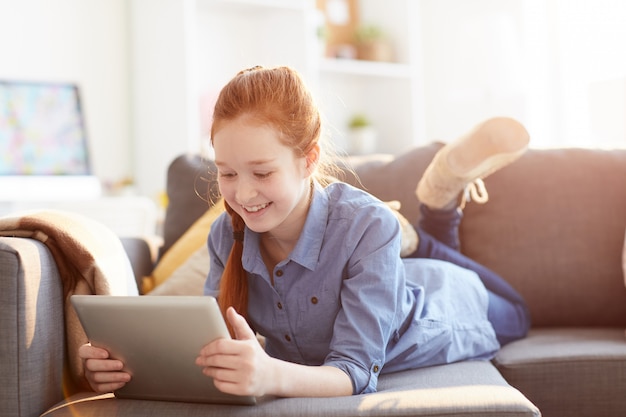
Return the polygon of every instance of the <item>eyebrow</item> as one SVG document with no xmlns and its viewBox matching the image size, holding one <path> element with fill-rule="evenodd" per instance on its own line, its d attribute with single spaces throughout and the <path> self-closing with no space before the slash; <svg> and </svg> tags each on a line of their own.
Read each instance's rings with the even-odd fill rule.
<svg viewBox="0 0 626 417">
<path fill-rule="evenodd" d="M 274 162 L 276 158 L 270 158 L 272 159 L 267 158 L 269 159 L 262 159 L 250 161 L 246 164 L 255 166 L 258 165 L 262 165 Z M 218 160 L 215 160 L 214 163 L 218 166 L 223 166 L 227 165 L 227 164 Z"/>
</svg>

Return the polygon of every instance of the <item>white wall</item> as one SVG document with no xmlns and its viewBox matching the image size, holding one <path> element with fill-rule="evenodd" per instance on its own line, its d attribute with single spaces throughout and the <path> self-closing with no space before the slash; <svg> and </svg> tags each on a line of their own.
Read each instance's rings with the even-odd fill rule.
<svg viewBox="0 0 626 417">
<path fill-rule="evenodd" d="M 521 82 L 524 65 L 522 53 L 522 0 L 422 0 L 422 21 L 424 49 L 424 69 L 427 136 L 432 140 L 448 141 L 459 136 L 480 120 L 497 115 L 505 115 L 526 120 L 524 86 Z"/>
<path fill-rule="evenodd" d="M 426 124 L 427 137 L 447 141 L 454 139 L 482 119 L 497 115 L 512 116 L 522 121 L 530 131 L 532 147 L 555 147 L 570 146 L 610 148 L 626 146 L 626 46 L 626 2 L 619 0 L 576 1 L 566 0 L 420 0 L 422 26 Z"/>
<path fill-rule="evenodd" d="M 144 195 L 155 197 L 165 189 L 167 168 L 173 159 L 182 153 L 198 150 L 198 132 L 192 128 L 197 124 L 193 119 L 198 117 L 196 98 L 189 93 L 193 90 L 195 66 L 193 62 L 194 55 L 190 47 L 194 43 L 189 40 L 194 24 L 196 4 L 194 0 L 128 0 L 130 25 L 129 40 L 132 52 L 131 62 L 133 109 L 132 139 L 135 154 L 134 169 L 137 190 Z"/>
<path fill-rule="evenodd" d="M 81 87 L 94 171 L 102 180 L 115 181 L 132 174 L 130 94 L 129 55 L 126 0 L 0 0 L 0 79 L 74 82 Z"/>
<path fill-rule="evenodd" d="M 423 44 L 425 140 L 451 140 L 482 119 L 498 113 L 519 118 L 528 126 L 537 146 L 626 146 L 626 54 L 626 3 L 621 0 L 600 0 L 586 2 L 563 0 L 415 0 L 419 14 L 414 17 Z M 132 175 L 140 184 L 140 192 L 152 197 L 165 186 L 165 168 L 173 156 L 186 150 L 197 150 L 200 131 L 187 129 L 197 124 L 197 97 L 189 97 L 189 83 L 197 83 L 201 91 L 214 94 L 215 85 L 206 85 L 214 59 L 224 66 L 225 51 L 204 52 L 202 42 L 211 29 L 201 26 L 196 33 L 188 33 L 187 21 L 199 24 L 211 23 L 212 15 L 196 14 L 196 0 L 102 0 L 0 0 L 0 78 L 75 82 L 81 85 L 95 173 L 104 181 L 113 181 Z M 153 50 L 139 49 L 136 42 L 144 36 L 158 39 Z M 163 16 L 150 15 L 154 1 L 162 12 L 169 4 L 175 13 Z M 167 80 L 152 89 L 154 77 Z M 228 36 L 222 36 L 218 46 L 226 48 Z M 386 8 L 387 2 L 368 1 Z M 153 141 L 156 136 L 167 137 L 167 141 Z M 183 48 L 185 44 L 196 51 L 191 53 Z M 194 55 L 200 62 L 190 62 Z"/>
<path fill-rule="evenodd" d="M 306 32 L 313 39 L 315 31 L 307 29 L 304 2 L 290 2 L 255 1 L 135 0 L 130 3 L 130 40 L 132 44 L 133 134 L 136 152 L 135 173 L 139 192 L 153 197 L 165 188 L 167 167 L 175 157 L 186 152 L 197 153 L 207 148 L 207 134 L 213 102 L 223 85 L 242 69 L 256 65 L 289 64 L 306 74 L 307 68 Z"/>
</svg>

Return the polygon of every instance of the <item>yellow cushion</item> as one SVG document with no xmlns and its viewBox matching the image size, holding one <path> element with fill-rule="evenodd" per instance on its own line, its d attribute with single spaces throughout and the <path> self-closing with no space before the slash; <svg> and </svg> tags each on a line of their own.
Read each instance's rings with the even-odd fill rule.
<svg viewBox="0 0 626 417">
<path fill-rule="evenodd" d="M 163 282 L 151 291 L 146 293 L 146 295 L 185 295 L 202 296 L 204 293 L 204 288 L 206 280 L 210 267 L 210 257 L 206 246 L 204 245 L 198 249 L 177 269 Z"/>
<path fill-rule="evenodd" d="M 165 282 L 179 269 L 184 266 L 191 259 L 193 254 L 204 248 L 206 250 L 207 237 L 212 224 L 215 220 L 224 210 L 224 206 L 222 200 L 220 199 L 198 219 L 189 228 L 170 248 L 162 257 L 153 271 L 151 276 L 145 277 L 142 282 L 142 292 L 146 294 Z M 206 273 L 208 273 L 209 266 L 207 263 L 206 268 Z"/>
</svg>

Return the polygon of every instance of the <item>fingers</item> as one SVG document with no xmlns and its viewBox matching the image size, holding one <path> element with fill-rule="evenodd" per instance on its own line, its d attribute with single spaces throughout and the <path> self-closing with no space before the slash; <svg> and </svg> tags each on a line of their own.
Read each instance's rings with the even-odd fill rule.
<svg viewBox="0 0 626 417">
<path fill-rule="evenodd" d="M 202 367 L 203 374 L 213 378 L 216 388 L 223 392 L 240 395 L 255 395 L 263 391 L 264 366 L 266 354 L 257 339 L 256 335 L 252 330 L 243 316 L 239 315 L 234 308 L 230 307 L 226 313 L 226 318 L 232 327 L 236 339 L 218 339 L 204 346 L 196 360 L 196 365 Z"/>
<path fill-rule="evenodd" d="M 126 372 L 122 371 L 123 365 L 121 361 L 109 359 L 89 359 L 85 361 L 85 376 L 90 385 L 95 392 L 102 393 L 111 392 L 121 388 L 131 379 L 130 375 Z"/>
<path fill-rule="evenodd" d="M 228 368 L 237 365 L 237 362 L 242 355 L 246 355 L 247 347 L 238 340 L 224 339 L 217 339 L 202 348 L 199 355 L 196 360 L 197 365 L 205 367 L 213 367 Z"/>
<path fill-rule="evenodd" d="M 201 350 L 197 359 L 196 363 L 201 366 L 216 366 L 225 367 L 223 359 L 218 357 L 238 356 L 245 355 L 250 348 L 248 341 L 253 340 L 257 346 L 258 342 L 256 335 L 252 330 L 243 316 L 239 315 L 234 308 L 230 307 L 227 311 L 227 319 L 235 332 L 236 339 L 232 340 L 223 338 L 217 339 L 204 346 Z"/>
<path fill-rule="evenodd" d="M 83 360 L 86 370 L 93 373 L 98 372 L 110 372 L 121 371 L 123 368 L 123 364 L 120 360 L 111 359 L 107 350 L 105 349 L 95 347 L 89 344 L 80 346 L 78 351 L 79 357 Z"/>
<path fill-rule="evenodd" d="M 78 353 L 84 364 L 85 376 L 91 387 L 95 392 L 104 393 L 114 391 L 124 386 L 131 378 L 129 374 L 123 371 L 124 365 L 121 361 L 110 358 L 108 351 L 87 344 L 80 347 Z"/>
<path fill-rule="evenodd" d="M 203 347 L 195 361 L 196 365 L 204 368 L 240 370 L 252 367 L 256 356 L 256 349 L 262 350 L 256 339 L 252 341 L 248 341 L 225 339 L 218 339 Z"/>
<path fill-rule="evenodd" d="M 112 359 L 86 359 L 84 362 L 85 368 L 91 372 L 117 372 L 122 371 L 124 366 L 122 362 L 118 360 Z"/>
<path fill-rule="evenodd" d="M 78 354 L 80 358 L 84 360 L 89 359 L 105 359 L 109 357 L 108 351 L 104 349 L 95 347 L 88 343 L 83 345 L 79 347 Z"/>
<path fill-rule="evenodd" d="M 212 378 L 215 386 L 220 391 L 231 394 L 240 395 L 256 395 L 254 382 L 259 378 L 257 370 L 253 363 L 247 363 L 246 359 L 238 356 L 226 355 L 215 355 L 207 359 L 209 365 L 202 367 L 202 373 L 207 376 Z"/>
<path fill-rule="evenodd" d="M 130 375 L 125 372 L 93 372 L 86 370 L 85 375 L 92 389 L 98 393 L 108 393 L 119 389 L 126 385 L 126 383 L 130 381 Z"/>
<path fill-rule="evenodd" d="M 239 374 L 229 370 L 223 370 L 215 368 L 206 368 L 202 371 L 206 376 L 211 377 L 216 388 L 220 391 L 228 394 L 237 395 L 256 395 L 251 388 Z"/>
</svg>

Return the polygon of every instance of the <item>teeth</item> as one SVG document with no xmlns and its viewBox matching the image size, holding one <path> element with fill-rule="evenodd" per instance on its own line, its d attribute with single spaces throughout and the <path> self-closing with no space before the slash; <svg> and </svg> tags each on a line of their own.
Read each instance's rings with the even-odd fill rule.
<svg viewBox="0 0 626 417">
<path fill-rule="evenodd" d="M 251 212 L 257 212 L 265 208 L 270 204 L 266 203 L 265 204 L 254 206 L 243 206 L 246 211 Z"/>
</svg>

